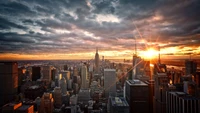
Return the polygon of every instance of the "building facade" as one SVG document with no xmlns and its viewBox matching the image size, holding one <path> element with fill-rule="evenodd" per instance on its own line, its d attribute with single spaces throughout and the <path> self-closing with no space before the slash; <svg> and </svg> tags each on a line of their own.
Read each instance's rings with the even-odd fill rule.
<svg viewBox="0 0 200 113">
<path fill-rule="evenodd" d="M 1 85 L 0 90 L 0 106 L 1 106 L 9 102 L 13 99 L 14 95 L 18 94 L 17 93 L 18 87 L 18 63 L 16 62 L 0 62 L 0 87 Z"/>
<path fill-rule="evenodd" d="M 110 92 L 114 93 L 113 92 L 115 93 L 116 91 L 116 77 L 117 79 L 116 74 L 116 69 L 104 69 L 104 85 L 105 93 L 105 97 L 108 98 Z"/>
<path fill-rule="evenodd" d="M 129 105 L 129 112 L 132 113 L 149 113 L 149 88 L 147 84 L 139 80 L 127 80 L 126 83 L 125 97 Z"/>
</svg>

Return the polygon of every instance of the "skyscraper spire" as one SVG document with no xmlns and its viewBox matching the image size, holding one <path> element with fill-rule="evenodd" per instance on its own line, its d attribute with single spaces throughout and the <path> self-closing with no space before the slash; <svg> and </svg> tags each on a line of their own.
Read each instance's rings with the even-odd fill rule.
<svg viewBox="0 0 200 113">
<path fill-rule="evenodd" d="M 96 47 L 96 53 L 98 53 L 98 47 Z"/>
<path fill-rule="evenodd" d="M 99 71 L 99 59 L 98 48 L 96 48 L 95 61 L 95 72 L 98 73 Z"/>
</svg>

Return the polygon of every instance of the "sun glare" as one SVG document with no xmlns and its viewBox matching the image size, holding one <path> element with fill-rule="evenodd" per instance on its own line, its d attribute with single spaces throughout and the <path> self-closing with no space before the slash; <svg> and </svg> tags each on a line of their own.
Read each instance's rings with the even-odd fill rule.
<svg viewBox="0 0 200 113">
<path fill-rule="evenodd" d="M 145 51 L 144 51 L 142 56 L 146 59 L 149 59 L 156 58 L 158 54 L 158 52 L 152 48 L 149 49 Z"/>
</svg>

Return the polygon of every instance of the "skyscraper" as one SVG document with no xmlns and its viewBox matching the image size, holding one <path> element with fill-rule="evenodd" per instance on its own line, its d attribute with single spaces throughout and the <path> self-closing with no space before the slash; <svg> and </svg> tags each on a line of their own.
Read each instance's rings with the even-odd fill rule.
<svg viewBox="0 0 200 113">
<path fill-rule="evenodd" d="M 197 62 L 196 62 L 192 60 L 186 60 L 185 63 L 185 70 L 186 68 L 185 73 L 186 75 L 193 74 L 195 74 L 197 69 Z"/>
<path fill-rule="evenodd" d="M 143 73 L 143 71 L 141 71 L 141 68 L 144 68 L 144 65 L 142 65 L 143 63 L 142 64 L 143 60 L 141 58 L 136 55 L 134 55 L 133 58 L 133 65 L 132 63 L 133 67 L 132 79 L 137 79 L 138 77 L 138 75 L 142 75 Z"/>
<path fill-rule="evenodd" d="M 0 62 L 0 87 L 1 85 L 0 90 L 0 106 L 1 106 L 6 103 L 7 103 L 12 100 L 15 94 L 17 94 L 18 84 L 18 63 L 16 62 Z"/>
<path fill-rule="evenodd" d="M 59 107 L 58 108 L 62 105 L 62 95 L 61 88 L 59 87 L 55 87 L 54 90 L 54 94 L 53 95 L 54 99 L 54 103 L 55 107 Z"/>
<path fill-rule="evenodd" d="M 88 75 L 87 68 L 87 67 L 84 63 L 81 68 L 81 88 L 85 89 L 89 87 L 87 75 Z"/>
<path fill-rule="evenodd" d="M 62 94 L 66 94 L 67 89 L 67 85 L 66 80 L 63 76 L 62 79 L 60 81 L 60 87 L 62 91 Z"/>
<path fill-rule="evenodd" d="M 43 80 L 48 81 L 46 82 L 51 82 L 51 67 L 49 66 L 43 66 L 42 68 Z"/>
<path fill-rule="evenodd" d="M 41 71 L 40 73 L 41 69 L 40 67 L 33 66 L 35 67 L 32 67 L 32 81 L 37 81 L 35 80 L 40 79 L 41 75 Z"/>
<path fill-rule="evenodd" d="M 99 73 L 99 62 L 100 58 L 99 60 L 98 48 L 96 48 L 95 61 L 95 72 L 98 73 Z"/>
<path fill-rule="evenodd" d="M 116 91 L 116 70 L 114 69 L 104 69 L 104 84 L 105 92 L 105 96 L 108 97 L 110 92 L 114 93 L 113 92 L 115 93 Z"/>
<path fill-rule="evenodd" d="M 171 91 L 173 92 L 167 92 L 166 96 L 167 104 L 166 102 L 167 109 L 167 113 L 199 113 L 200 111 L 200 99 L 193 96 L 187 94 L 183 92 Z"/>
<path fill-rule="evenodd" d="M 52 113 L 53 111 L 53 104 L 54 100 L 51 93 L 44 93 L 41 100 L 40 111 L 39 113 Z"/>
<path fill-rule="evenodd" d="M 155 64 L 154 67 L 155 80 L 154 91 L 155 96 L 154 97 L 154 106 L 155 108 L 154 113 L 166 113 L 166 91 L 168 91 L 168 79 L 167 74 L 166 65 L 162 64 Z"/>
<path fill-rule="evenodd" d="M 127 102 L 128 102 L 130 107 L 129 112 L 132 113 L 149 113 L 149 91 L 148 87 L 149 88 L 147 84 L 139 80 L 127 80 L 126 83 L 125 98 L 126 96 Z"/>
</svg>

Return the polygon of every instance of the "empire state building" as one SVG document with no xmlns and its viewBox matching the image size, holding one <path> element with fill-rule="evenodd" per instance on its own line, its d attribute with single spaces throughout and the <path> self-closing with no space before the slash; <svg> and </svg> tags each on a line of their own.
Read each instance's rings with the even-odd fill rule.
<svg viewBox="0 0 200 113">
<path fill-rule="evenodd" d="M 99 73 L 99 59 L 98 48 L 96 48 L 95 61 L 95 72 L 98 73 Z"/>
</svg>

